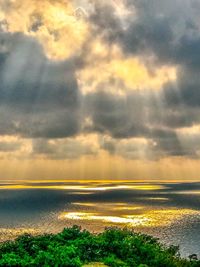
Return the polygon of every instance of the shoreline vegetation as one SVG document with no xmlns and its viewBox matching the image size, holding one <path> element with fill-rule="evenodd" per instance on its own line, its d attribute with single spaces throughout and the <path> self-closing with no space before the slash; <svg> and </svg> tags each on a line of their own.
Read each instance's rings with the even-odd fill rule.
<svg viewBox="0 0 200 267">
<path fill-rule="evenodd" d="M 122 229 L 113 227 L 106 228 L 102 233 L 94 234 L 82 229 L 76 225 L 70 228 L 64 228 L 62 232 L 55 234 L 45 234 L 38 236 L 33 236 L 29 234 L 25 234 L 12 241 L 7 241 L 0 244 L 0 266 L 28 266 L 39 267 L 43 266 L 68 267 L 79 267 L 83 266 L 88 267 L 103 267 L 107 266 L 116 267 L 200 267 L 200 262 L 197 257 L 193 257 L 189 260 L 181 258 L 178 247 L 176 246 L 166 246 L 160 243 L 156 238 L 140 233 L 136 233 L 132 230 L 126 228 Z"/>
</svg>

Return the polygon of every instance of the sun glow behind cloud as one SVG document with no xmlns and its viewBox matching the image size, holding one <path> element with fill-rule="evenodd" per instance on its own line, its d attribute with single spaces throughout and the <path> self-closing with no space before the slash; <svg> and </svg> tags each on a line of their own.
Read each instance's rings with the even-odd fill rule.
<svg viewBox="0 0 200 267">
<path fill-rule="evenodd" d="M 94 55 L 99 56 L 101 61 L 97 63 L 93 62 L 93 55 L 90 59 L 91 63 L 89 67 L 79 72 L 78 75 L 80 86 L 84 94 L 85 94 L 99 90 L 105 90 L 110 91 L 114 94 L 126 94 L 126 91 L 133 90 L 157 90 L 161 89 L 164 84 L 168 82 L 176 80 L 176 68 L 166 66 L 155 69 L 152 74 L 139 58 L 132 58 L 128 59 L 124 58 L 120 55 L 121 53 L 114 50 L 110 60 L 106 55 L 109 48 L 107 47 L 102 47 L 101 44 L 96 44 L 94 48 Z M 98 75 L 100 69 L 101 71 L 101 75 Z M 113 79 L 113 84 L 109 82 Z"/>
<path fill-rule="evenodd" d="M 29 1 L 19 0 L 21 1 L 13 1 L 8 8 L 5 8 L 1 15 L 2 20 L 6 19 L 9 32 L 21 32 L 36 37 L 43 46 L 46 54 L 49 57 L 56 60 L 62 60 L 72 55 L 78 51 L 87 38 L 89 26 L 84 19 L 78 19 L 75 13 L 76 7 L 73 1 L 60 1 L 54 2 L 46 0 L 41 2 L 35 0 Z"/>
</svg>

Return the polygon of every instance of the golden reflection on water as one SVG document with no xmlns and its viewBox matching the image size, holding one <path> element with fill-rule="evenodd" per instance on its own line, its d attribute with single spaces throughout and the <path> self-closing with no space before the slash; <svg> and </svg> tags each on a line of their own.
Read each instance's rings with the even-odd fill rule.
<svg viewBox="0 0 200 267">
<path fill-rule="evenodd" d="M 59 220 L 65 220 L 68 222 L 70 221 L 76 223 L 79 221 L 81 223 L 84 221 L 88 221 L 92 222 L 97 221 L 102 224 L 107 223 L 116 225 L 119 224 L 125 226 L 135 227 L 139 228 L 146 227 L 151 227 L 168 226 L 175 222 L 182 220 L 184 216 L 200 216 L 200 212 L 190 209 L 186 209 L 168 208 L 164 208 L 143 206 L 139 206 L 128 203 L 105 203 L 102 205 L 99 203 L 76 203 L 72 203 L 76 208 L 74 211 L 73 208 L 67 212 L 63 212 L 58 216 Z M 86 208 L 84 211 L 84 207 Z"/>
<path fill-rule="evenodd" d="M 149 226 L 154 227 L 164 226 L 168 226 L 175 222 L 181 221 L 184 218 L 182 217 L 188 216 L 199 215 L 199 213 L 200 212 L 189 209 L 181 209 L 181 210 L 173 208 L 172 209 L 168 208 L 169 209 L 157 210 L 151 210 L 146 213 L 145 216 L 151 223 Z M 129 215 L 124 217 L 128 218 L 133 218 L 136 216 L 134 215 Z M 141 224 L 141 226 L 147 226 L 145 225 Z"/>
<path fill-rule="evenodd" d="M 78 203 L 80 202 L 76 202 L 71 204 L 77 206 L 91 207 L 94 207 L 98 204 L 96 203 L 80 203 L 82 202 Z"/>
<path fill-rule="evenodd" d="M 119 211 L 126 210 L 141 210 L 142 208 L 142 206 L 132 206 L 130 205 L 129 207 L 127 203 L 107 203 L 105 204 L 107 209 L 108 209 L 108 207 L 112 209 L 113 210 Z M 94 207 L 94 208 L 98 206 L 100 204 L 98 203 L 88 203 L 82 202 L 84 203 L 79 202 L 75 202 L 73 203 L 72 204 L 72 205 L 85 207 Z"/>
<path fill-rule="evenodd" d="M 3 185 L 4 184 L 0 185 L 0 189 L 11 189 L 9 190 L 16 189 L 47 189 L 66 190 L 71 190 L 90 191 L 98 191 L 117 190 L 123 189 L 147 190 L 158 190 L 167 188 L 162 185 L 149 185 L 141 184 L 143 185 L 138 184 L 134 185 L 123 185 L 103 186 L 97 186 L 77 185 L 46 185 L 40 184 L 42 185 L 38 185 L 32 184 L 34 185 L 28 184 L 11 184 Z"/>
<path fill-rule="evenodd" d="M 69 213 L 65 213 L 61 214 L 59 218 L 62 219 L 81 220 L 87 220 L 91 221 L 96 220 L 98 221 L 111 223 L 118 224 L 122 224 L 141 225 L 146 225 L 151 222 L 150 221 L 149 219 L 142 216 L 139 216 L 136 218 L 117 216 L 106 216 L 100 215 L 97 213 L 78 212 L 67 212 Z"/>
<path fill-rule="evenodd" d="M 168 201 L 169 199 L 170 198 L 162 197 L 148 197 L 146 198 L 142 198 L 145 199 L 158 201 Z"/>
</svg>

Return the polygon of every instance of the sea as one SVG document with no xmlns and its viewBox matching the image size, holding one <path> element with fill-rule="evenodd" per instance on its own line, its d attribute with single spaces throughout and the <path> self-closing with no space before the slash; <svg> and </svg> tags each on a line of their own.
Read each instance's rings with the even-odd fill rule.
<svg viewBox="0 0 200 267">
<path fill-rule="evenodd" d="M 181 256 L 186 257 L 194 252 L 200 256 L 200 182 L 158 181 L 97 181 L 69 181 L 35 181 L 0 181 L 0 242 L 13 239 L 22 234 L 29 233 L 36 235 L 46 233 L 55 233 L 61 231 L 65 227 L 76 225 L 95 233 L 102 231 L 107 227 L 127 227 L 136 232 L 140 232 L 151 235 L 157 238 L 165 245 L 179 245 Z"/>
</svg>

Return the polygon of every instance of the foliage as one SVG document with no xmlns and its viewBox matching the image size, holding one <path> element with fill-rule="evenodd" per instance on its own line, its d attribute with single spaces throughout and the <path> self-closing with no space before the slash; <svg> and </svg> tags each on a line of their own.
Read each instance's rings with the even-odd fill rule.
<svg viewBox="0 0 200 267">
<path fill-rule="evenodd" d="M 91 262 L 100 262 L 104 263 L 108 266 L 115 267 L 200 267 L 200 261 L 191 262 L 180 258 L 177 246 L 166 247 L 158 242 L 155 238 L 126 229 L 110 228 L 106 228 L 104 232 L 97 234 L 92 234 L 86 230 L 82 230 L 77 225 L 70 228 L 66 228 L 60 233 L 54 235 L 52 234 L 47 234 L 39 236 L 33 236 L 26 234 L 19 237 L 14 241 L 5 242 L 0 244 L 0 266 L 28 266 L 37 267 L 41 266 L 78 267 Z"/>
</svg>

